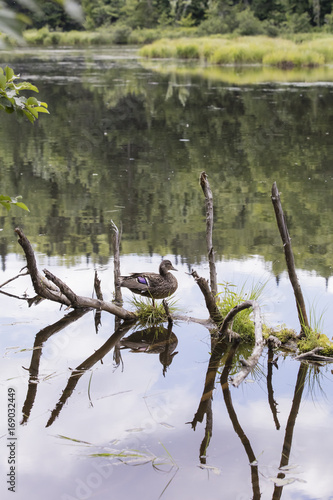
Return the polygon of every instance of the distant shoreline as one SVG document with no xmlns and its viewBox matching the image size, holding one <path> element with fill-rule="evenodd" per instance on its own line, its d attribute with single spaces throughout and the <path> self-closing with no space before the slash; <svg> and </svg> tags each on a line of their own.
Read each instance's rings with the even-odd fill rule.
<svg viewBox="0 0 333 500">
<path fill-rule="evenodd" d="M 306 33 L 276 38 L 262 35 L 252 36 L 216 35 L 198 37 L 196 28 L 160 29 L 146 29 L 132 30 L 126 26 L 117 26 L 99 31 L 51 31 L 45 27 L 38 30 L 34 29 L 26 30 L 23 34 L 23 40 L 30 47 L 72 47 L 81 48 L 98 46 L 139 45 L 139 56 L 149 59 L 197 60 L 204 63 L 221 65 L 258 64 L 275 66 L 285 69 L 297 67 L 315 67 L 333 63 L 333 35 L 325 33 Z M 18 46 L 13 40 L 4 39 L 8 47 Z"/>
</svg>

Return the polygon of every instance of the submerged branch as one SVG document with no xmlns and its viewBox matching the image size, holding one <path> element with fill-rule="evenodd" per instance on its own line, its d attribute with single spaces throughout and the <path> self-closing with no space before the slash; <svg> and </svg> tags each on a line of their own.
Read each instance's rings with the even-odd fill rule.
<svg viewBox="0 0 333 500">
<path fill-rule="evenodd" d="M 264 341 L 262 333 L 262 326 L 261 322 L 260 309 L 258 303 L 254 301 L 247 301 L 232 309 L 225 318 L 225 322 L 230 322 L 236 313 L 245 308 L 253 307 L 254 322 L 255 334 L 255 345 L 251 355 L 247 360 L 242 360 L 243 367 L 234 377 L 232 383 L 237 388 L 241 383 L 244 380 L 257 364 L 261 356 L 264 346 Z M 237 308 L 239 309 L 233 314 L 231 314 Z"/>
</svg>

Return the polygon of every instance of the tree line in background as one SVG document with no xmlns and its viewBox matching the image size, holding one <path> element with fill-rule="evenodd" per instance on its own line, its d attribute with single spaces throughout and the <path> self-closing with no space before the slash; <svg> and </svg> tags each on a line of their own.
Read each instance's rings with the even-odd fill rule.
<svg viewBox="0 0 333 500">
<path fill-rule="evenodd" d="M 169 27 L 199 27 L 199 34 L 229 33 L 235 32 L 241 35 L 252 35 L 265 34 L 271 36 L 276 36 L 282 33 L 295 33 L 322 30 L 333 32 L 332 0 L 251 0 L 77 0 L 81 5 L 84 16 L 84 22 L 80 23 L 64 11 L 59 0 L 58 4 L 51 0 L 40 2 L 38 9 L 31 12 L 25 6 L 26 2 L 18 2 L 14 0 L 4 0 L 5 4 L 12 10 L 22 15 L 28 15 L 30 19 L 30 28 L 41 28 L 46 26 L 51 30 L 93 30 L 114 25 L 126 26 L 131 29 Z"/>
</svg>

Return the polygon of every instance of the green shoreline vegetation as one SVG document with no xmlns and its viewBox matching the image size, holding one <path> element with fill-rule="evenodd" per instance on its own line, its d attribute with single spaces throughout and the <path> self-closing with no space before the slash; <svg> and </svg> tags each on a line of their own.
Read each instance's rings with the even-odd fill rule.
<svg viewBox="0 0 333 500">
<path fill-rule="evenodd" d="M 156 58 L 199 61 L 211 65 L 226 65 L 255 64 L 287 68 L 316 67 L 333 63 L 333 23 L 332 0 L 294 2 L 290 0 L 246 0 L 82 0 L 76 4 L 81 14 L 74 16 L 69 13 L 63 0 L 31 0 L 29 9 L 25 2 L 5 1 L 0 8 L 0 43 L 15 46 L 24 40 L 28 46 L 57 47 L 74 47 L 107 46 L 121 44 L 145 46 L 139 50 L 140 56 L 150 59 Z M 8 12 L 12 19 L 12 25 L 7 25 Z"/>
<path fill-rule="evenodd" d="M 26 30 L 23 34 L 24 40 L 28 46 L 50 47 L 79 47 L 120 45 L 139 45 L 138 55 L 147 59 L 190 60 L 212 65 L 240 65 L 244 64 L 273 66 L 285 69 L 308 67 L 317 67 L 333 63 L 333 35 L 323 34 L 296 36 L 292 38 L 274 38 L 263 35 L 251 36 L 216 35 L 197 37 L 195 29 L 190 28 L 158 30 L 152 29 L 144 29 L 132 30 L 128 27 L 116 25 L 107 30 L 103 29 L 96 31 L 53 31 L 46 27 Z M 13 41 L 7 39 L 5 43 L 13 45 Z"/>
<path fill-rule="evenodd" d="M 203 37 L 196 39 L 188 39 L 182 38 L 174 40 L 166 39 L 159 40 L 143 47 L 139 50 L 139 54 L 143 57 L 151 59 L 156 58 L 181 59 L 195 59 L 203 63 L 223 65 L 242 64 L 259 64 L 276 66 L 288 69 L 292 67 L 313 67 L 333 63 L 333 36 L 318 38 L 298 43 L 289 39 L 277 38 L 270 38 L 265 36 L 235 37 Z"/>
</svg>

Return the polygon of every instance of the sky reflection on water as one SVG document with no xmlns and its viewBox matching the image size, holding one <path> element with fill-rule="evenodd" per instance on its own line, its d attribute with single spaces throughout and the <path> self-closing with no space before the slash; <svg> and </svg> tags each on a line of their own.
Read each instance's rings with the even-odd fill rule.
<svg viewBox="0 0 333 500">
<path fill-rule="evenodd" d="M 164 377 L 158 355 L 121 350 L 123 364 L 115 368 L 111 351 L 87 373 L 81 377 L 75 390 L 52 425 L 45 428 L 50 415 L 67 383 L 70 371 L 100 347 L 114 331 L 114 319 L 103 312 L 101 329 L 96 336 L 92 313 L 88 313 L 76 322 L 51 337 L 43 346 L 36 397 L 28 422 L 19 428 L 18 491 L 15 498 L 24 499 L 27 491 L 38 491 L 36 498 L 43 498 L 52 490 L 52 497 L 66 500 L 92 498 L 116 498 L 123 499 L 144 494 L 147 499 L 157 499 L 172 478 L 162 497 L 169 500 L 180 495 L 185 499 L 198 499 L 206 495 L 211 499 L 239 499 L 252 498 L 251 471 L 248 458 L 227 414 L 218 380 L 212 401 L 213 427 L 211 440 L 207 450 L 207 464 L 200 468 L 199 451 L 206 423 L 198 424 L 194 432 L 186 422 L 192 421 L 201 397 L 210 349 L 209 331 L 201 325 L 181 323 L 174 325 L 173 330 L 178 340 L 177 353 Z M 267 353 L 260 362 L 260 370 L 238 389 L 231 389 L 231 396 L 238 420 L 250 442 L 258 461 L 260 491 L 264 499 L 272 498 L 274 486 L 270 478 L 278 473 L 285 427 L 288 419 L 299 363 L 288 358 L 278 360 L 279 369 L 273 372 L 274 397 L 278 404 L 280 430 L 276 430 L 267 399 L 266 377 Z M 282 499 L 330 498 L 332 494 L 330 467 L 332 404 L 332 381 L 330 368 L 323 367 L 317 383 L 310 376 L 305 387 L 301 408 L 296 420 L 290 463 L 295 466 L 285 476 L 297 479 L 283 488 Z M 4 401 L 7 387 L 16 387 L 20 412 L 26 395 L 32 344 L 38 330 L 60 319 L 64 314 L 57 305 L 45 302 L 31 309 L 13 299 L 2 297 L 4 303 L 1 341 L 3 353 L 1 394 Z M 272 276 L 268 284 L 266 312 L 273 321 L 288 321 L 289 327 L 295 314 L 287 280 L 283 275 L 278 288 Z M 267 279 L 269 272 L 260 258 L 251 260 L 218 263 L 218 272 L 227 281 L 242 283 L 258 277 Z M 109 458 L 89 458 L 89 454 L 108 452 L 105 448 L 135 450 L 167 460 L 160 473 L 151 465 L 127 466 Z M 192 278 L 186 275 L 187 267 L 178 263 L 179 302 L 191 315 L 206 317 L 203 301 Z M 65 279 L 78 293 L 90 295 L 93 270 L 83 261 L 81 265 L 66 269 L 49 262 L 51 271 Z M 306 274 L 301 280 L 305 293 L 315 294 L 321 303 L 332 298 L 332 290 L 316 278 Z M 129 270 L 139 260 L 147 267 L 156 267 L 160 257 L 125 256 L 122 267 Z M 109 279 L 110 293 L 112 289 L 112 262 L 108 268 L 101 271 L 102 285 Z M 8 270 L 2 274 L 1 283 L 12 274 L 18 260 L 13 256 L 9 261 Z M 24 290 L 26 277 L 14 284 L 6 291 Z M 91 446 L 64 440 L 58 436 L 89 442 Z M 1 462 L 1 477 L 5 475 L 4 458 Z M 207 270 L 204 266 L 198 269 L 199 274 L 205 275 Z M 252 273 L 246 276 L 245 270 L 250 268 Z"/>
</svg>

